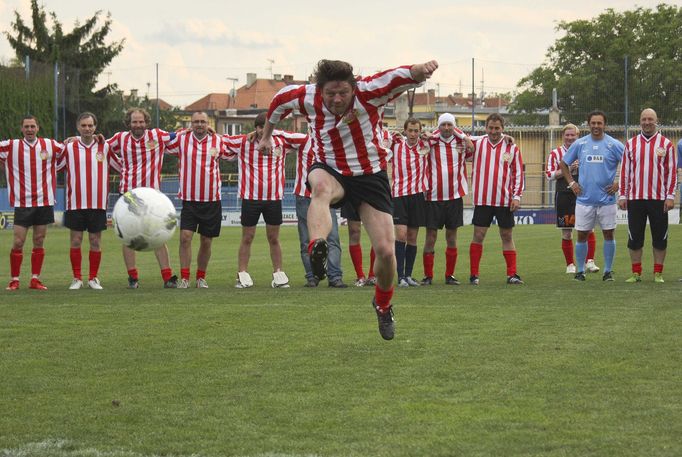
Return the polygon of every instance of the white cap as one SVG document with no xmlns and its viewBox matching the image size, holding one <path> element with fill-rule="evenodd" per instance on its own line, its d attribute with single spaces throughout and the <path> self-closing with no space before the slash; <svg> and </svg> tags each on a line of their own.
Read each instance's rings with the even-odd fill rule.
<svg viewBox="0 0 682 457">
<path fill-rule="evenodd" d="M 439 126 L 446 122 L 452 123 L 455 127 L 456 125 L 455 117 L 452 114 L 448 113 L 444 113 L 439 116 L 438 121 L 438 126 Z"/>
</svg>

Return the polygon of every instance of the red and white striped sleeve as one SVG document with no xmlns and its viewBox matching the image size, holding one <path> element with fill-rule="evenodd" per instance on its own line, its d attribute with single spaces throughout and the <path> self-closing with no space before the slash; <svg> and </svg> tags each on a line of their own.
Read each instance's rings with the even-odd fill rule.
<svg viewBox="0 0 682 457">
<path fill-rule="evenodd" d="M 675 148 L 672 142 L 668 140 L 667 142 L 664 169 L 664 176 L 666 199 L 675 199 L 675 191 L 677 187 L 677 176 L 676 155 Z"/>
<path fill-rule="evenodd" d="M 548 157 L 545 172 L 548 180 L 552 181 L 557 179 L 556 172 L 560 169 L 559 165 L 561 158 L 561 153 L 562 149 L 560 147 L 551 151 Z"/>
<path fill-rule="evenodd" d="M 633 141 L 640 136 L 634 138 L 627 141 L 625 147 L 622 158 L 620 170 L 619 193 L 619 200 L 624 200 L 628 198 L 632 179 L 633 179 L 631 166 L 632 162 L 631 156 L 633 147 Z"/>
<path fill-rule="evenodd" d="M 512 145 L 513 156 L 511 165 L 512 177 L 512 185 L 511 189 L 512 193 L 512 199 L 522 200 L 521 199 L 524 187 L 524 175 L 523 164 L 520 150 L 516 144 Z"/>
<path fill-rule="evenodd" d="M 357 81 L 357 93 L 364 99 L 373 105 L 378 107 L 384 105 L 389 101 L 398 96 L 409 89 L 419 87 L 421 83 L 412 78 L 410 69 L 412 65 L 403 66 L 383 71 L 371 76 L 363 78 Z"/>
<path fill-rule="evenodd" d="M 241 153 L 243 144 L 247 141 L 246 135 L 237 135 L 233 136 L 227 135 L 222 135 L 222 147 L 225 151 L 225 158 L 228 160 L 235 160 L 239 155 Z"/>
<path fill-rule="evenodd" d="M 274 125 L 287 116 L 293 110 L 302 108 L 307 89 L 307 85 L 289 85 L 281 89 L 274 97 L 271 102 L 267 115 L 268 122 Z"/>
</svg>

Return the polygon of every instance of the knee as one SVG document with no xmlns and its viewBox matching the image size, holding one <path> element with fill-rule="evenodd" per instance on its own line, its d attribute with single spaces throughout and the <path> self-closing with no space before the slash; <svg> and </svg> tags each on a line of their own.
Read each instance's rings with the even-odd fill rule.
<svg viewBox="0 0 682 457">
<path fill-rule="evenodd" d="M 333 192 L 333 186 L 329 180 L 318 180 L 312 184 L 311 189 L 311 197 L 313 198 L 327 200 L 331 201 L 332 196 Z"/>
<path fill-rule="evenodd" d="M 242 235 L 242 244 L 249 245 L 251 245 L 253 241 L 254 237 L 254 234 L 252 233 L 247 233 Z"/>
</svg>

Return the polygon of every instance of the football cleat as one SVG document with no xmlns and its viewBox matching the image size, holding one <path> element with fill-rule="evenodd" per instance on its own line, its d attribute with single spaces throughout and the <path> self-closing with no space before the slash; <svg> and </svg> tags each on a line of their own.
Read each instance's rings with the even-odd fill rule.
<svg viewBox="0 0 682 457">
<path fill-rule="evenodd" d="M 185 278 L 181 278 L 177 283 L 177 288 L 180 289 L 188 289 L 189 287 L 189 280 Z"/>
<path fill-rule="evenodd" d="M 574 280 L 577 281 L 585 281 L 586 279 L 584 272 L 577 272 L 574 277 Z"/>
<path fill-rule="evenodd" d="M 165 280 L 163 287 L 166 288 L 177 288 L 178 286 L 178 279 L 176 275 L 172 275 L 166 282 Z"/>
<path fill-rule="evenodd" d="M 475 275 L 471 275 L 469 279 L 470 285 L 474 286 L 478 286 L 480 283 L 479 277 Z"/>
<path fill-rule="evenodd" d="M 407 282 L 406 278 L 400 278 L 398 282 L 398 287 L 402 287 L 405 288 L 410 287 L 409 283 Z"/>
<path fill-rule="evenodd" d="M 513 274 L 515 275 L 508 276 L 507 279 L 507 284 L 514 285 L 521 285 L 525 284 L 518 274 Z"/>
<path fill-rule="evenodd" d="M 365 286 L 367 282 L 365 277 L 360 277 L 362 278 L 357 278 L 355 282 L 354 283 L 355 287 L 363 287 Z"/>
<path fill-rule="evenodd" d="M 29 287 L 30 289 L 43 290 L 47 290 L 48 288 L 43 284 L 42 283 L 39 278 L 32 278 L 30 282 Z"/>
<path fill-rule="evenodd" d="M 420 283 L 410 276 L 406 276 L 405 279 L 410 287 L 419 287 L 420 285 Z"/>
<path fill-rule="evenodd" d="M 585 270 L 591 273 L 595 273 L 600 271 L 600 269 L 595 263 L 593 259 L 588 259 L 585 264 Z"/>
<path fill-rule="evenodd" d="M 326 275 L 327 260 L 328 250 L 327 241 L 321 238 L 314 241 L 310 254 L 311 268 L 314 276 L 319 280 L 325 279 Z"/>
<path fill-rule="evenodd" d="M 371 276 L 367 278 L 366 285 L 369 286 L 375 286 L 377 282 L 377 280 L 375 276 Z"/>
<path fill-rule="evenodd" d="M 82 280 L 77 278 L 74 278 L 72 281 L 71 285 L 69 286 L 69 290 L 77 290 L 82 288 L 83 284 Z"/>
<path fill-rule="evenodd" d="M 603 275 L 603 281 L 614 281 L 613 273 L 610 271 L 605 271 Z"/>
<path fill-rule="evenodd" d="M 200 278 L 196 279 L 196 288 L 205 289 L 206 289 L 209 287 L 205 279 L 206 278 Z"/>
<path fill-rule="evenodd" d="M 372 305 L 377 315 L 379 330 L 381 337 L 386 340 L 390 340 L 394 338 L 395 328 L 395 323 L 393 315 L 393 309 L 391 305 L 385 310 L 382 311 L 373 299 L 372 301 Z"/>
<path fill-rule="evenodd" d="M 273 279 L 271 283 L 272 288 L 288 288 L 290 287 L 289 283 L 289 279 L 286 274 L 282 271 L 277 271 L 273 273 Z"/>
<path fill-rule="evenodd" d="M 20 284 L 19 280 L 13 280 L 15 279 L 11 280 L 6 288 L 6 290 L 11 291 L 20 289 L 19 288 Z"/>
<path fill-rule="evenodd" d="M 642 281 L 641 276 L 639 273 L 633 273 L 633 275 L 624 281 L 627 283 L 638 283 Z"/>
<path fill-rule="evenodd" d="M 662 272 L 658 272 L 654 273 L 654 282 L 657 283 L 663 283 L 665 282 L 663 277 Z"/>
<path fill-rule="evenodd" d="M 460 281 L 455 278 L 454 276 L 450 275 L 445 278 L 445 284 L 448 285 L 460 285 Z"/>
<path fill-rule="evenodd" d="M 128 288 L 131 289 L 135 289 L 139 288 L 139 280 L 138 278 L 134 278 L 130 276 L 128 278 Z"/>
<path fill-rule="evenodd" d="M 102 290 L 103 288 L 100 283 L 99 279 L 96 276 L 88 281 L 88 285 L 90 289 L 97 290 Z"/>
<path fill-rule="evenodd" d="M 566 266 L 566 274 L 575 274 L 576 272 L 576 268 L 575 264 L 572 263 Z"/>
<path fill-rule="evenodd" d="M 235 286 L 236 288 L 243 289 L 253 287 L 254 284 L 252 279 L 248 272 L 244 271 L 240 272 L 238 272 L 238 275 Z"/>
<path fill-rule="evenodd" d="M 432 285 L 432 277 L 425 276 L 422 280 L 421 283 L 421 285 Z"/>
</svg>

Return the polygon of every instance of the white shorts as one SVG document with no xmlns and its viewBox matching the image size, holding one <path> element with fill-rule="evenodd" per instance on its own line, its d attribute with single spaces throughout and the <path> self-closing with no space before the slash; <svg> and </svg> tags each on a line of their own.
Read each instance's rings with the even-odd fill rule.
<svg viewBox="0 0 682 457">
<path fill-rule="evenodd" d="M 612 230 L 616 228 L 617 204 L 602 206 L 586 206 L 576 202 L 575 215 L 575 229 L 578 231 L 582 231 L 586 232 L 594 229 L 598 222 L 602 230 Z"/>
</svg>

